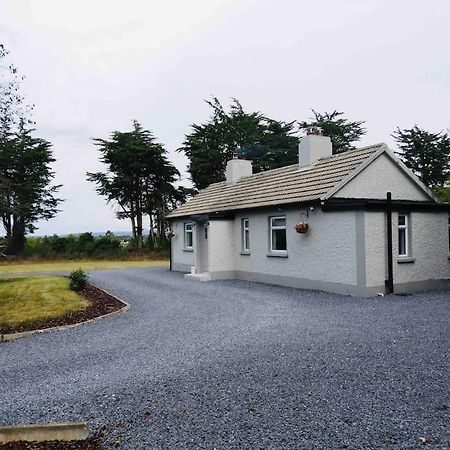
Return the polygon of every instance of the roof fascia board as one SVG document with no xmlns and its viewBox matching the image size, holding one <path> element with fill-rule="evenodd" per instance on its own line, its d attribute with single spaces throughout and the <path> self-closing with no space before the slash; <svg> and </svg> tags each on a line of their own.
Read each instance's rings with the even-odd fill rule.
<svg viewBox="0 0 450 450">
<path fill-rule="evenodd" d="M 257 210 L 273 210 L 280 209 L 299 208 L 313 206 L 320 206 L 321 201 L 318 199 L 301 202 L 282 203 L 273 205 L 265 205 L 246 208 L 238 208 L 230 210 L 215 212 L 213 211 L 200 214 L 205 215 L 209 217 L 209 220 L 220 219 L 224 219 L 229 218 L 236 213 L 240 213 L 251 212 Z M 172 221 L 177 220 L 188 218 L 193 218 L 198 215 L 188 213 L 178 216 L 172 216 L 167 218 Z"/>
<path fill-rule="evenodd" d="M 322 210 L 326 212 L 348 210 L 356 210 L 385 211 L 387 202 L 386 199 L 345 198 L 333 198 L 322 203 Z M 433 201 L 418 201 L 396 200 L 392 200 L 392 208 L 397 211 L 446 211 L 450 212 L 450 203 L 437 203 Z"/>
</svg>

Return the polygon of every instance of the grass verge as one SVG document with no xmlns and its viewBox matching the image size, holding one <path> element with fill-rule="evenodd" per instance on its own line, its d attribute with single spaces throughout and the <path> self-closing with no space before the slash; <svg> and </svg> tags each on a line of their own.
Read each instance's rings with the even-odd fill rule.
<svg viewBox="0 0 450 450">
<path fill-rule="evenodd" d="M 0 263 L 0 275 L 9 274 L 29 273 L 38 272 L 69 272 L 80 268 L 86 271 L 125 268 L 134 268 L 160 266 L 168 266 L 168 260 L 66 260 L 58 261 L 14 262 L 6 262 Z"/>
<path fill-rule="evenodd" d="M 84 308 L 88 306 L 87 300 L 69 289 L 69 280 L 62 277 L 51 277 L 17 278 L 8 278 L 0 279 L 0 328 L 5 327 L 13 327 L 27 323 L 61 316 Z"/>
</svg>

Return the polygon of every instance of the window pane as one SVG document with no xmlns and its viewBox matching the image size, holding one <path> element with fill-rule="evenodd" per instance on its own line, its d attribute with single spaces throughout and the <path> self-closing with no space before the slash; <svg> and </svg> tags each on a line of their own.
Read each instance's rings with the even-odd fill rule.
<svg viewBox="0 0 450 450">
<path fill-rule="evenodd" d="M 249 232 L 247 229 L 244 233 L 244 248 L 245 250 L 249 250 L 250 246 L 249 248 Z"/>
<path fill-rule="evenodd" d="M 399 229 L 399 255 L 406 255 L 406 230 L 404 229 Z"/>
<path fill-rule="evenodd" d="M 404 215 L 399 215 L 398 218 L 398 225 L 405 225 L 406 223 L 406 216 Z"/>
<path fill-rule="evenodd" d="M 192 248 L 193 246 L 193 228 L 192 223 L 186 223 L 184 227 L 185 227 L 184 240 L 184 244 L 185 248 Z"/>
<path fill-rule="evenodd" d="M 272 250 L 287 250 L 286 239 L 286 230 L 284 229 L 274 229 L 276 230 L 272 230 Z"/>
<path fill-rule="evenodd" d="M 286 225 L 286 221 L 285 218 L 272 218 L 272 225 L 273 227 L 284 226 Z"/>
<path fill-rule="evenodd" d="M 249 250 L 249 219 L 242 219 L 242 250 L 247 251 Z"/>
</svg>

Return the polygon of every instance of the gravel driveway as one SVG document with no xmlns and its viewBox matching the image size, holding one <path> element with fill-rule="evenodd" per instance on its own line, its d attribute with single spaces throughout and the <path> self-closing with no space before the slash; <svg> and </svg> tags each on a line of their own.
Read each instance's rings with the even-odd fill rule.
<svg viewBox="0 0 450 450">
<path fill-rule="evenodd" d="M 95 430 L 104 425 L 112 426 L 106 440 L 107 445 L 130 449 L 153 448 L 193 448 L 402 449 L 450 447 L 450 292 L 437 292 L 418 295 L 363 299 L 235 281 L 200 283 L 184 280 L 182 275 L 155 268 L 97 271 L 90 276 L 95 284 L 128 301 L 132 308 L 126 313 L 67 331 L 36 335 L 0 345 L 0 424 L 76 420 L 87 420 Z"/>
</svg>

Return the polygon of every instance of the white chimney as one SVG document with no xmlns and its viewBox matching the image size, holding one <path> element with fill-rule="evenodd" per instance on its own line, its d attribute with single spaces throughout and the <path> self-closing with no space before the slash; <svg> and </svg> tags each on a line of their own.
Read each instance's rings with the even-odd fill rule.
<svg viewBox="0 0 450 450">
<path fill-rule="evenodd" d="M 299 169 L 309 167 L 320 158 L 324 157 L 328 157 L 332 155 L 332 145 L 331 140 L 329 137 L 318 134 L 310 133 L 300 139 L 299 148 Z"/>
<path fill-rule="evenodd" d="M 226 184 L 231 185 L 235 184 L 238 180 L 244 177 L 252 175 L 252 162 L 244 159 L 239 159 L 235 157 L 227 163 L 226 170 Z"/>
</svg>

